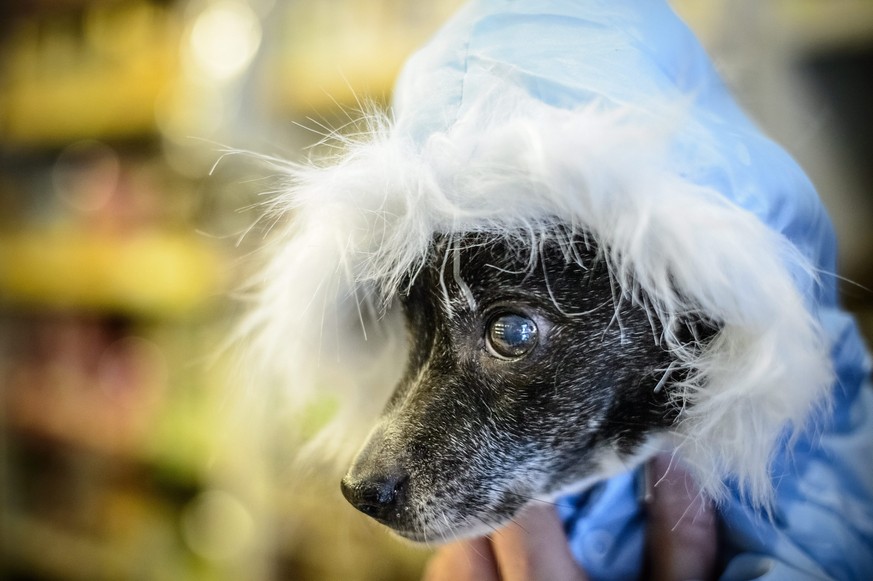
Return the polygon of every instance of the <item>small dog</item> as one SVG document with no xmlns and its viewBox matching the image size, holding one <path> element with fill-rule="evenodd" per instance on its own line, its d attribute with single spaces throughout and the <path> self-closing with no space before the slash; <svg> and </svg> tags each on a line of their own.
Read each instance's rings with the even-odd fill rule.
<svg viewBox="0 0 873 581">
<path fill-rule="evenodd" d="M 585 240 L 557 230 L 554 237 L 542 240 L 532 263 L 530 248 L 519 248 L 505 239 L 476 235 L 435 243 L 429 259 L 401 297 L 410 340 L 407 367 L 377 426 L 342 482 L 343 493 L 354 506 L 410 540 L 427 541 L 486 534 L 506 522 L 531 499 L 547 499 L 633 467 L 658 448 L 652 440 L 672 426 L 681 411 L 672 393 L 678 364 L 659 338 L 663 332 L 642 305 L 619 299 L 604 260 Z M 686 347 L 702 350 L 716 328 L 688 319 L 676 330 Z"/>
<path fill-rule="evenodd" d="M 310 445 L 322 457 L 336 453 L 350 465 L 341 489 L 351 504 L 408 539 L 426 542 L 481 535 L 501 526 L 531 500 L 551 498 L 636 466 L 659 451 L 672 451 L 683 460 L 706 498 L 733 500 L 754 513 L 773 505 L 772 461 L 784 452 L 788 436 L 804 437 L 813 411 L 825 408 L 835 377 L 830 352 L 834 346 L 860 344 L 855 333 L 843 330 L 832 284 L 817 275 L 834 270 L 832 232 L 813 187 L 789 156 L 760 132 L 733 103 L 693 36 L 662 1 L 473 2 L 408 63 L 398 82 L 392 116 L 370 115 L 364 139 L 339 137 L 342 152 L 322 163 L 293 164 L 273 160 L 288 180 L 273 209 L 279 219 L 294 216 L 275 236 L 269 262 L 257 280 L 258 303 L 243 328 L 261 382 L 285 386 L 299 408 L 316 398 L 336 404 L 335 418 Z M 860 347 L 843 351 L 842 372 L 848 385 L 863 367 Z"/>
<path fill-rule="evenodd" d="M 708 498 L 723 498 L 731 480 L 753 506 L 766 506 L 773 492 L 769 469 L 775 448 L 790 428 L 801 429 L 828 389 L 832 373 L 820 327 L 807 308 L 796 281 L 815 281 L 808 260 L 750 213 L 725 202 L 707 187 L 680 179 L 648 152 L 648 130 L 636 118 L 593 109 L 568 112 L 528 103 L 526 116 L 486 116 L 487 127 L 460 123 L 436 152 L 412 150 L 390 122 L 375 117 L 369 142 L 346 142 L 346 158 L 327 166 L 282 165 L 294 181 L 275 209 L 296 216 L 279 235 L 260 279 L 258 303 L 243 328 L 260 383 L 282 382 L 302 409 L 315 397 L 337 403 L 337 415 L 310 447 L 320 456 L 348 457 L 349 446 L 368 440 L 341 484 L 353 505 L 411 540 L 431 541 L 482 534 L 506 522 L 529 500 L 550 498 L 631 468 L 660 451 L 676 450 Z M 581 160 L 566 157 L 565 151 L 587 152 Z"/>
</svg>

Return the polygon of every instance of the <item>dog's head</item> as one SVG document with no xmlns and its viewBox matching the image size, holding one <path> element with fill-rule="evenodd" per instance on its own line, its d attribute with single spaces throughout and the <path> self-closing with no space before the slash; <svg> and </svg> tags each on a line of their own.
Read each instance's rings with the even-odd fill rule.
<svg viewBox="0 0 873 581">
<path fill-rule="evenodd" d="M 563 243 L 546 242 L 534 253 L 509 241 L 479 236 L 435 243 L 430 262 L 415 276 L 402 298 L 410 340 L 408 366 L 381 418 L 341 484 L 346 498 L 356 507 L 410 540 L 429 541 L 483 534 L 506 522 L 529 500 L 547 498 L 586 481 L 606 476 L 633 465 L 653 450 L 649 438 L 673 423 L 678 411 L 663 386 L 672 358 L 659 342 L 659 328 L 640 303 L 620 298 L 604 261 L 581 240 Z"/>
</svg>

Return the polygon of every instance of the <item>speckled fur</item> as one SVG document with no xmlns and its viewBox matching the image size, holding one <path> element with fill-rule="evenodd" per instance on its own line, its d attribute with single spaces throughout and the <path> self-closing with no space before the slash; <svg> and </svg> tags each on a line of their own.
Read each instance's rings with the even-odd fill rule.
<svg viewBox="0 0 873 581">
<path fill-rule="evenodd" d="M 661 345 L 659 329 L 642 306 L 617 298 L 605 263 L 581 239 L 562 245 L 553 240 L 545 241 L 536 261 L 530 264 L 530 252 L 495 237 L 469 236 L 436 244 L 431 258 L 401 296 L 410 340 L 408 366 L 378 424 L 345 480 L 348 486 L 360 486 L 363 480 L 398 470 L 408 476 L 403 495 L 391 511 L 376 517 L 407 539 L 427 541 L 486 533 L 510 519 L 528 500 L 545 498 L 585 482 L 609 476 L 619 458 L 618 466 L 627 469 L 657 450 L 651 439 L 671 427 L 678 412 L 662 382 L 673 359 Z M 516 360 L 502 360 L 489 352 L 484 343 L 488 321 L 495 314 L 508 309 L 534 319 L 541 335 L 534 351 Z"/>
</svg>

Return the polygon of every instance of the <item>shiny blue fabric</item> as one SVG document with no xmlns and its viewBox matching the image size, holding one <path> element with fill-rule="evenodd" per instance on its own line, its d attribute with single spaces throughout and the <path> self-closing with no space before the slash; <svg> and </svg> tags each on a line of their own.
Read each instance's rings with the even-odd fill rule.
<svg viewBox="0 0 873 581">
<path fill-rule="evenodd" d="M 820 270 L 820 285 L 803 272 L 794 273 L 812 311 L 819 317 L 830 338 L 836 375 L 833 406 L 791 450 L 781 450 L 773 467 L 776 496 L 772 519 L 748 507 L 736 492 L 720 509 L 722 528 L 723 580 L 873 579 L 873 393 L 868 383 L 870 364 L 855 324 L 836 304 L 835 239 L 828 218 L 810 181 L 785 151 L 763 135 L 736 105 L 694 36 L 662 0 L 478 0 L 468 5 L 421 51 L 412 58 L 400 78 L 395 106 L 400 129 L 417 140 L 447 128 L 500 78 L 555 107 L 573 108 L 595 101 L 604 106 L 629 106 L 656 114 L 658 103 L 685 103 L 693 120 L 671 146 L 672 161 L 688 179 L 711 186 L 783 234 Z M 646 518 L 638 500 L 641 475 L 637 472 L 614 478 L 563 502 L 561 510 L 573 554 L 593 580 L 636 579 L 640 577 Z"/>
</svg>

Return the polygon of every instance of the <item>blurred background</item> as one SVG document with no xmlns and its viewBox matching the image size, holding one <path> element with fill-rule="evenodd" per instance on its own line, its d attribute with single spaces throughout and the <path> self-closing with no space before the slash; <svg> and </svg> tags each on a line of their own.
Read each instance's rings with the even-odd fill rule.
<svg viewBox="0 0 873 581">
<path fill-rule="evenodd" d="M 397 580 L 417 578 L 427 553 L 395 541 L 343 502 L 335 482 L 293 468 L 282 429 L 248 425 L 236 410 L 241 390 L 257 399 L 256 387 L 232 385 L 233 363 L 224 346 L 243 304 L 234 299 L 269 225 L 258 225 L 259 205 L 275 186 L 270 170 L 246 155 L 225 155 L 229 147 L 300 160 L 327 130 L 348 124 L 361 99 L 387 104 L 398 65 L 459 5 L 461 0 L 2 0 L 0 12 L 0 578 L 12 580 L 122 579 Z M 873 203 L 873 4 L 868 0 L 677 0 L 673 3 L 709 48 L 743 105 L 804 164 L 829 208 L 840 237 L 844 298 L 870 337 L 873 330 Z M 281 425 L 286 414 L 278 408 L 271 424 Z"/>
</svg>

